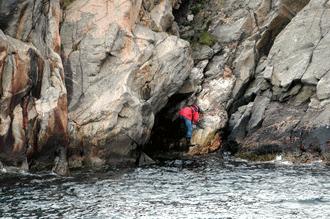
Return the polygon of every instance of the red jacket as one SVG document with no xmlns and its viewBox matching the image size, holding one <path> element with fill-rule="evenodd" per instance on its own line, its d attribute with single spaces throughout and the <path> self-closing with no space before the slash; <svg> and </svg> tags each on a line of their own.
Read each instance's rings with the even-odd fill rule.
<svg viewBox="0 0 330 219">
<path fill-rule="evenodd" d="M 182 107 L 184 108 L 180 109 L 179 114 L 180 115 L 190 120 L 195 124 L 198 122 L 199 118 L 199 113 L 196 111 L 191 107 Z"/>
</svg>

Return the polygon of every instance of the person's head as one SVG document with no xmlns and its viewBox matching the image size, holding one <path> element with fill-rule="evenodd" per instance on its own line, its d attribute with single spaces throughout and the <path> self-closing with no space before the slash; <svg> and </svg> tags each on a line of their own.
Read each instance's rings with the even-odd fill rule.
<svg viewBox="0 0 330 219">
<path fill-rule="evenodd" d="M 200 112 L 200 109 L 198 105 L 194 104 L 191 106 L 194 110 L 194 111 L 199 112 Z"/>
</svg>

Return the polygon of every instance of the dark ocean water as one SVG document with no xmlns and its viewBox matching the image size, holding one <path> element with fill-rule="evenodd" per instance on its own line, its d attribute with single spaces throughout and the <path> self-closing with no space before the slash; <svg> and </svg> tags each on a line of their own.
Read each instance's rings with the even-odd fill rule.
<svg viewBox="0 0 330 219">
<path fill-rule="evenodd" d="M 47 173 L 38 175 L 25 173 L 13 174 L 0 174 L 0 217 L 5 218 L 330 218 L 330 167 L 321 163 L 299 166 L 287 165 L 282 162 L 265 163 L 261 164 L 224 160 L 216 156 L 210 156 L 190 161 L 179 160 L 167 162 L 163 165 L 157 165 L 140 168 L 121 170 L 112 170 L 102 173 L 75 173 L 70 177 L 63 178 Z"/>
</svg>

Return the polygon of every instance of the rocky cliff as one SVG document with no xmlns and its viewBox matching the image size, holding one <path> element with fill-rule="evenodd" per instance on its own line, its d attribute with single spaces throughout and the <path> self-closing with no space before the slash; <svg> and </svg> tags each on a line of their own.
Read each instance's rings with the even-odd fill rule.
<svg viewBox="0 0 330 219">
<path fill-rule="evenodd" d="M 327 0 L 230 0 L 226 1 L 214 0 L 133 0 L 77 0 L 73 1 L 47 0 L 14 0 L 0 2 L 0 161 L 6 165 L 28 168 L 51 168 L 61 174 L 67 173 L 69 167 L 117 165 L 136 163 L 144 151 L 170 149 L 177 139 L 170 137 L 178 132 L 175 121 L 177 109 L 186 104 L 198 103 L 204 112 L 200 127 L 194 131 L 193 141 L 196 147 L 191 148 L 190 154 L 200 154 L 212 152 L 222 147 L 250 159 L 261 157 L 270 159 L 277 153 L 285 153 L 305 161 L 314 156 L 329 159 L 330 145 L 330 98 L 328 53 L 330 4 Z"/>
<path fill-rule="evenodd" d="M 163 32 L 172 26 L 173 20 L 171 13 L 173 2 L 163 1 L 156 5 L 140 1 L 74 1 L 66 11 L 65 19 L 61 31 L 63 50 L 63 57 L 67 79 L 69 106 L 69 112 L 70 148 L 74 155 L 72 160 L 76 160 L 76 151 L 80 151 L 84 156 L 84 160 L 93 166 L 99 166 L 109 162 L 135 162 L 136 155 L 131 154 L 136 152 L 138 146 L 146 143 L 150 135 L 156 113 L 165 106 L 169 98 L 178 91 L 189 74 L 193 64 L 189 43 L 176 36 Z"/>
<path fill-rule="evenodd" d="M 300 11 L 295 11 L 296 7 L 301 8 L 308 2 L 298 1 L 292 1 L 294 8 L 290 7 L 289 2 L 285 6 L 287 10 L 295 15 L 274 40 L 269 52 L 264 54 L 259 53 L 259 57 L 245 90 L 239 98 L 240 104 L 231 109 L 233 113 L 229 122 L 230 138 L 239 143 L 241 152 L 249 157 L 251 154 L 262 155 L 288 152 L 297 158 L 305 161 L 311 159 L 310 155 L 305 157 L 306 152 L 315 156 L 321 156 L 329 160 L 330 139 L 329 124 L 330 119 L 329 108 L 329 67 L 325 61 L 328 52 L 326 43 L 329 39 L 329 17 L 330 13 L 328 1 L 311 1 Z"/>
<path fill-rule="evenodd" d="M 59 1 L 29 1 L 0 1 L 0 18 L 1 22 L 0 41 L 0 119 L 0 160 L 7 165 L 21 166 L 26 169 L 30 166 L 45 166 L 49 168 L 53 166 L 55 157 L 65 159 L 58 155 L 65 153 L 68 138 L 67 131 L 67 96 L 64 81 L 64 70 L 60 56 L 61 40 L 59 32 L 62 13 Z M 62 168 L 54 171 L 67 171 Z"/>
<path fill-rule="evenodd" d="M 320 157 L 329 159 L 330 141 L 328 105 L 329 99 L 329 87 L 327 82 L 329 75 L 327 64 L 322 64 L 327 56 L 327 41 L 329 29 L 328 18 L 329 12 L 329 1 L 272 1 L 268 0 L 258 1 L 234 1 L 186 1 L 184 17 L 178 12 L 179 29 L 182 37 L 191 42 L 195 66 L 183 88 L 190 88 L 194 93 L 190 98 L 191 103 L 196 101 L 204 111 L 203 128 L 195 131 L 194 142 L 201 146 L 191 149 L 190 154 L 207 153 L 224 145 L 221 138 L 217 140 L 219 130 L 224 130 L 223 136 L 228 144 L 228 149 L 242 157 L 252 159 L 273 159 L 277 153 L 285 153 L 288 158 L 305 162 Z"/>
</svg>

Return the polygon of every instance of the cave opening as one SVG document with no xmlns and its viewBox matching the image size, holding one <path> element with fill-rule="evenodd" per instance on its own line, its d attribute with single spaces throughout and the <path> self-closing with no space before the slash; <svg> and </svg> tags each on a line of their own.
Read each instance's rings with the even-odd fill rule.
<svg viewBox="0 0 330 219">
<path fill-rule="evenodd" d="M 185 24 L 187 22 L 187 18 L 186 18 L 189 11 L 189 9 L 191 2 L 190 0 L 182 0 L 178 8 L 174 8 L 173 11 L 173 15 L 175 19 L 176 22 L 180 25 Z"/>
<path fill-rule="evenodd" d="M 165 154 L 171 152 L 181 152 L 184 150 L 181 143 L 181 147 L 180 145 L 181 140 L 184 139 L 185 133 L 185 128 L 183 123 L 179 120 L 178 113 L 179 109 L 183 106 L 186 101 L 191 95 L 191 93 L 187 94 L 176 94 L 169 98 L 167 105 L 160 111 L 156 114 L 153 128 L 151 132 L 151 136 L 148 142 L 143 147 L 143 151 L 153 158 L 158 157 L 162 154 Z"/>
</svg>

